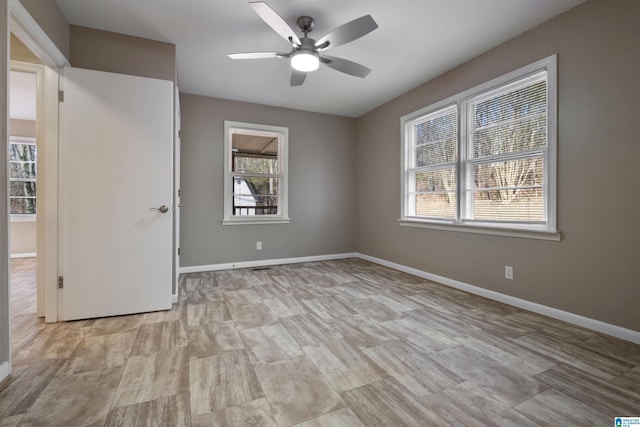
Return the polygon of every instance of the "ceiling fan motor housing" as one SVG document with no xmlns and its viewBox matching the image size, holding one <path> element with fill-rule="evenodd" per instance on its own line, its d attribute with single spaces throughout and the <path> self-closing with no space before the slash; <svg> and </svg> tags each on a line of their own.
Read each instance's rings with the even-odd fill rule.
<svg viewBox="0 0 640 427">
<path fill-rule="evenodd" d="M 309 51 L 315 53 L 316 48 L 315 45 L 316 41 L 314 39 L 307 37 L 303 37 L 305 38 L 300 39 L 301 44 L 299 48 L 301 50 Z"/>
<path fill-rule="evenodd" d="M 302 16 L 297 19 L 296 23 L 299 28 L 305 35 L 310 32 L 315 28 L 315 22 L 314 18 L 307 16 Z"/>
</svg>

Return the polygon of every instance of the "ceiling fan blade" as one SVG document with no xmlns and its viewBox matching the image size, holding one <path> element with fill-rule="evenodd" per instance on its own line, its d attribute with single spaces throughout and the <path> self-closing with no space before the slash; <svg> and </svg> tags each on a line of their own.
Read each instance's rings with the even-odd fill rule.
<svg viewBox="0 0 640 427">
<path fill-rule="evenodd" d="M 308 73 L 295 70 L 293 70 L 291 75 L 290 84 L 292 86 L 298 86 L 302 85 L 305 80 Z"/>
<path fill-rule="evenodd" d="M 265 2 L 259 1 L 257 2 L 250 2 L 250 5 L 254 10 L 271 28 L 288 41 L 300 46 L 301 42 L 289 25 L 269 6 Z"/>
<path fill-rule="evenodd" d="M 318 40 L 315 45 L 320 51 L 330 47 L 334 47 L 348 43 L 361 37 L 378 28 L 378 25 L 370 15 L 366 15 L 349 22 L 333 30 Z M 330 44 L 326 45 L 327 41 Z"/>
<path fill-rule="evenodd" d="M 358 63 L 348 60 L 341 58 L 323 55 L 320 59 L 321 62 L 325 64 L 329 67 L 335 70 L 354 76 L 362 78 L 366 77 L 371 71 L 371 69 Z"/>
<path fill-rule="evenodd" d="M 279 58 L 283 58 L 282 54 L 275 52 L 248 52 L 246 53 L 233 53 L 226 55 L 232 59 L 260 59 Z"/>
</svg>

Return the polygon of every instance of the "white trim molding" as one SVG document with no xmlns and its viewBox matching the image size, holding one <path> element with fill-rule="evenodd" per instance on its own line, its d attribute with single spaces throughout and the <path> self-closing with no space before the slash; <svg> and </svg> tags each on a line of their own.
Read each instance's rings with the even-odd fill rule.
<svg viewBox="0 0 640 427">
<path fill-rule="evenodd" d="M 31 253 L 23 253 L 11 254 L 10 257 L 11 259 L 28 258 L 34 258 L 37 256 L 35 252 Z"/>
<path fill-rule="evenodd" d="M 442 276 L 437 275 L 382 259 L 363 254 L 358 254 L 359 258 L 365 260 L 439 283 L 448 286 L 473 294 L 530 311 L 539 314 L 589 329 L 601 333 L 635 343 L 640 345 L 640 332 L 614 325 L 540 304 L 532 302 L 497 292 Z"/>
<path fill-rule="evenodd" d="M 557 229 L 556 183 L 557 85 L 557 55 L 553 54 L 526 66 L 454 95 L 401 117 L 401 186 L 400 225 L 405 226 L 514 237 L 553 240 L 559 241 L 561 236 Z M 541 162 L 543 179 L 532 187 L 542 191 L 542 211 L 535 215 L 536 219 L 514 218 L 507 220 L 497 213 L 486 218 L 476 217 L 475 196 L 476 168 L 499 163 L 517 162 L 527 160 Z M 479 154 L 472 150 L 475 132 L 485 128 L 472 126 L 474 107 L 511 92 L 532 89 L 531 99 L 544 100 L 539 95 L 545 92 L 544 109 L 526 116 L 529 121 L 544 119 L 544 130 L 536 133 L 542 137 L 539 144 L 527 147 L 516 147 L 512 150 L 493 150 Z M 455 196 L 456 203 L 446 215 L 419 213 L 416 198 L 422 195 L 445 193 Z M 443 171 L 448 172 L 446 180 L 452 181 L 445 187 L 420 184 L 420 174 L 437 174 Z M 445 144 L 454 151 L 445 156 L 436 147 L 436 152 L 422 151 L 424 146 L 431 147 L 426 143 L 433 144 Z M 493 189 L 524 188 L 519 184 L 511 183 L 492 183 Z M 512 121 L 500 121 L 501 125 Z"/>
<path fill-rule="evenodd" d="M 0 365 L 0 384 L 7 378 L 11 372 L 10 367 L 8 362 L 2 362 Z"/>
<path fill-rule="evenodd" d="M 12 32 L 46 65 L 53 68 L 58 68 L 70 65 L 68 60 L 24 7 L 19 0 L 9 0 L 10 14 L 10 27 Z"/>
<path fill-rule="evenodd" d="M 10 222 L 12 223 L 23 222 L 36 222 L 36 215 L 34 214 L 12 214 L 10 218 Z"/>
<path fill-rule="evenodd" d="M 268 266 L 312 262 L 334 260 L 350 258 L 357 258 L 361 255 L 357 253 L 343 253 L 341 254 L 335 254 L 314 256 L 287 258 L 250 261 L 246 261 L 195 266 L 180 267 L 180 272 L 181 274 L 223 270 L 261 267 Z"/>
<path fill-rule="evenodd" d="M 288 215 L 288 151 L 289 131 L 288 127 L 249 123 L 225 120 L 224 125 L 224 204 L 224 215 L 221 224 L 226 225 L 285 224 L 291 221 Z M 277 171 L 273 174 L 260 174 L 256 175 L 244 174 L 234 170 L 233 155 L 237 150 L 233 148 L 233 138 L 235 134 L 246 136 L 267 137 L 277 141 Z M 235 193 L 236 189 L 236 178 L 252 177 L 259 176 L 278 179 L 277 189 L 277 215 L 258 215 L 254 213 L 250 215 L 237 215 L 234 211 L 234 201 L 248 196 Z M 250 197 L 263 195 L 253 194 Z"/>
<path fill-rule="evenodd" d="M 466 224 L 455 224 L 439 223 L 432 221 L 426 221 L 418 219 L 398 219 L 400 226 L 422 228 L 459 232 L 509 237 L 534 239 L 556 241 L 561 241 L 561 232 L 556 232 L 536 231 L 523 229 L 519 230 L 514 228 L 486 227 L 479 227 Z"/>
</svg>

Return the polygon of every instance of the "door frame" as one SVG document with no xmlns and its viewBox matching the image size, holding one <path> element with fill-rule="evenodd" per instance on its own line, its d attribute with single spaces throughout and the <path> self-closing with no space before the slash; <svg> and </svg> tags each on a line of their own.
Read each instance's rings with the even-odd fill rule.
<svg viewBox="0 0 640 427">
<path fill-rule="evenodd" d="M 173 221 L 174 242 L 173 271 L 174 275 L 172 280 L 173 300 L 174 304 L 179 302 L 179 287 L 180 265 L 180 217 L 182 204 L 180 200 L 181 196 L 180 183 L 180 164 L 181 142 L 181 117 L 179 93 L 179 89 L 176 83 L 174 90 L 174 179 L 173 198 L 174 202 L 173 207 L 174 212 Z"/>
<path fill-rule="evenodd" d="M 10 71 L 14 71 L 35 74 L 36 80 L 36 133 L 35 138 L 37 150 L 39 155 L 37 165 L 38 171 L 36 185 L 37 188 L 44 188 L 45 182 L 44 173 L 41 177 L 41 172 L 45 173 L 46 167 L 44 159 L 40 154 L 45 155 L 47 150 L 44 146 L 44 126 L 37 126 L 43 121 L 44 110 L 43 97 L 45 68 L 43 65 L 11 60 L 9 65 Z M 37 317 L 45 317 L 45 300 L 44 296 L 45 292 L 43 271 L 44 263 L 37 262 L 36 280 L 37 288 Z M 35 223 L 36 227 L 36 248 L 43 247 L 44 241 L 44 230 L 41 223 L 43 218 L 38 209 L 36 215 Z M 36 191 L 36 206 L 45 205 L 44 198 L 46 190 L 42 192 Z"/>
<path fill-rule="evenodd" d="M 44 65 L 41 111 L 43 116 L 38 118 L 38 129 L 37 134 L 38 142 L 39 156 L 43 161 L 39 163 L 39 174 L 43 179 L 43 186 L 38 188 L 38 207 L 37 256 L 38 270 L 41 276 L 37 278 L 39 286 L 44 292 L 44 314 L 46 323 L 58 321 L 57 286 L 58 264 L 58 114 L 59 72 L 65 66 L 70 65 L 68 60 L 18 0 L 9 0 L 9 20 L 10 30 Z"/>
</svg>

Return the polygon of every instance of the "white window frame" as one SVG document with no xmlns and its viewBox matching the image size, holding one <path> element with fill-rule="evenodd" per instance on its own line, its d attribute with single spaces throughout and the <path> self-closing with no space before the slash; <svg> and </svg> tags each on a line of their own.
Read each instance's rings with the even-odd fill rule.
<svg viewBox="0 0 640 427">
<path fill-rule="evenodd" d="M 526 66 L 406 115 L 401 118 L 401 139 L 402 143 L 401 160 L 401 215 L 398 223 L 403 226 L 429 228 L 452 231 L 560 241 L 561 235 L 557 228 L 557 77 L 557 56 L 553 55 Z M 546 220 L 543 224 L 539 224 L 498 221 L 474 221 L 465 219 L 465 192 L 466 168 L 477 162 L 465 156 L 468 145 L 466 125 L 470 101 L 506 87 L 525 78 L 538 74 L 543 71 L 547 73 L 547 146 L 541 150 L 544 160 L 544 187 L 545 201 L 544 212 Z M 430 114 L 443 110 L 455 104 L 458 112 L 458 156 L 456 172 L 457 176 L 457 214 L 455 220 L 435 219 L 414 216 L 412 202 L 409 196 L 411 189 L 411 126 L 413 122 Z"/>
<path fill-rule="evenodd" d="M 36 221 L 38 207 L 37 204 L 37 195 L 36 198 L 36 213 L 32 214 L 10 214 L 10 220 L 13 222 L 31 222 Z M 36 153 L 37 151 L 37 145 L 36 138 L 32 137 L 28 137 L 10 136 L 10 144 L 32 145 L 36 147 Z M 36 163 L 36 177 L 32 180 L 26 180 L 36 183 L 36 195 L 38 190 L 37 179 L 38 173 L 37 160 Z M 19 179 L 8 178 L 10 182 L 17 181 L 22 181 Z M 9 211 L 11 205 L 10 201 L 12 197 L 9 194 Z M 8 160 L 9 164 L 15 161 Z"/>
<path fill-rule="evenodd" d="M 223 225 L 275 224 L 289 223 L 290 219 L 288 215 L 288 128 L 286 127 L 231 121 L 225 120 L 224 125 L 224 217 L 222 221 Z M 278 213 L 274 215 L 254 215 L 238 216 L 233 214 L 233 199 L 232 146 L 232 136 L 235 131 L 240 131 L 245 134 L 252 134 L 260 136 L 269 136 L 278 138 L 278 192 Z"/>
</svg>

